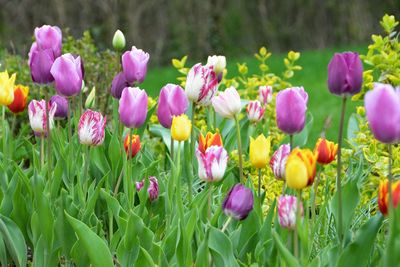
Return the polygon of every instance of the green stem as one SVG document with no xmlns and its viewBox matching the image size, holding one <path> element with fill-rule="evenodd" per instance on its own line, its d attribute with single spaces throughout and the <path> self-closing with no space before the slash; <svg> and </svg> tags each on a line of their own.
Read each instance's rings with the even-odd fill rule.
<svg viewBox="0 0 400 267">
<path fill-rule="evenodd" d="M 172 161 L 174 157 L 174 140 L 171 136 L 170 147 L 170 155 Z"/>
<path fill-rule="evenodd" d="M 237 138 L 238 144 L 238 148 L 239 166 L 239 171 L 240 181 L 243 185 L 245 181 L 244 182 L 243 174 L 242 149 L 241 139 L 240 126 L 239 121 L 236 115 L 234 117 L 236 124 Z"/>
<path fill-rule="evenodd" d="M 320 178 L 321 170 L 319 170 L 316 176 L 316 179 L 314 185 L 314 193 L 312 201 L 312 209 L 311 207 L 312 214 L 312 218 L 311 222 L 312 220 L 313 224 L 316 219 L 316 196 L 318 191 L 318 187 L 320 180 Z"/>
<path fill-rule="evenodd" d="M 212 208 L 212 198 L 213 186 L 212 182 L 209 183 L 208 198 L 208 219 L 211 224 Z"/>
<path fill-rule="evenodd" d="M 113 194 L 115 198 L 116 194 L 117 195 L 119 188 L 120 184 L 122 180 L 123 175 L 123 171 L 122 170 L 118 178 Z"/>
<path fill-rule="evenodd" d="M 131 170 L 132 172 L 132 144 L 133 140 L 132 135 L 132 128 L 130 128 L 129 131 L 129 142 L 128 153 L 127 172 L 128 175 L 127 176 L 128 197 L 128 201 L 130 204 L 132 200 L 133 201 L 131 194 L 131 186 L 132 175 Z"/>
<path fill-rule="evenodd" d="M 388 143 L 388 155 L 389 159 L 388 166 L 388 190 L 389 212 L 389 243 L 387 246 L 387 253 L 386 258 L 389 259 L 392 257 L 391 253 L 391 249 L 393 242 L 395 239 L 396 219 L 396 215 L 394 210 L 393 201 L 392 186 L 393 182 L 392 167 L 393 162 L 392 145 Z"/>
<path fill-rule="evenodd" d="M 260 168 L 258 168 L 258 194 L 260 202 L 260 205 L 262 205 L 261 191 L 261 187 L 262 173 L 262 169 Z"/>
<path fill-rule="evenodd" d="M 72 140 L 72 128 L 71 113 L 71 109 L 72 107 L 69 102 L 69 98 L 67 98 L 68 104 L 67 116 L 68 122 L 68 140 L 70 144 Z"/>
<path fill-rule="evenodd" d="M 294 231 L 294 256 L 298 259 L 300 260 L 299 255 L 299 247 L 298 232 L 298 228 L 301 223 L 301 198 L 302 200 L 301 191 L 302 193 L 301 189 L 297 191 L 297 195 L 296 206 L 297 204 L 296 211 L 296 225 Z"/>
<path fill-rule="evenodd" d="M 44 166 L 44 147 L 45 141 L 44 134 L 41 134 L 41 143 L 40 158 L 41 166 L 41 170 L 43 170 Z"/>
<path fill-rule="evenodd" d="M 291 152 L 294 148 L 293 147 L 293 135 L 291 135 L 293 134 L 289 135 L 289 139 L 290 149 Z"/>
<path fill-rule="evenodd" d="M 192 113 L 191 122 L 192 126 L 191 131 L 191 137 L 190 148 L 191 148 L 190 152 L 191 156 L 191 161 L 193 165 L 194 152 L 195 150 L 195 134 L 194 130 L 195 126 L 195 113 L 196 105 L 193 101 L 192 104 Z M 194 167 L 192 170 L 194 174 Z"/>
<path fill-rule="evenodd" d="M 85 147 L 85 162 L 84 179 L 84 186 L 83 186 L 85 190 L 86 193 L 86 186 L 87 182 L 86 182 L 88 179 L 90 163 L 90 145 L 89 147 Z"/>
<path fill-rule="evenodd" d="M 177 193 L 176 195 L 177 199 L 176 200 L 178 205 L 178 211 L 180 218 L 181 221 L 183 221 L 184 217 L 183 197 L 182 196 L 181 180 L 180 174 L 181 166 L 180 162 L 181 154 L 181 141 L 179 141 L 178 144 L 177 158 L 176 163 L 174 176 L 175 176 L 176 185 L 176 189 Z"/>
<path fill-rule="evenodd" d="M 44 89 L 45 94 L 45 98 L 46 102 L 45 108 L 46 112 L 46 121 L 47 131 L 48 137 L 47 135 L 48 144 L 47 148 L 48 164 L 48 179 L 51 179 L 52 161 L 52 143 L 51 128 L 49 114 L 49 110 L 48 105 L 49 101 L 48 90 Z"/>
<path fill-rule="evenodd" d="M 227 221 L 225 222 L 221 230 L 223 233 L 229 225 L 232 220 L 232 217 L 228 217 Z"/>
<path fill-rule="evenodd" d="M 3 149 L 2 154 L 3 152 L 3 157 L 5 160 L 7 156 L 6 147 L 7 142 L 6 133 L 6 126 L 5 111 L 5 107 L 3 104 L 2 109 L 2 135 L 3 145 Z"/>
</svg>

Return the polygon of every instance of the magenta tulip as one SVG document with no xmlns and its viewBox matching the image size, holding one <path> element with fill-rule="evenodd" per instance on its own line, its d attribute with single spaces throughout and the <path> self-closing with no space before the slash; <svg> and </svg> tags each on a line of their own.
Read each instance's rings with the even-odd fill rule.
<svg viewBox="0 0 400 267">
<path fill-rule="evenodd" d="M 149 54 L 140 49 L 137 49 L 134 45 L 131 51 L 125 52 L 122 56 L 122 67 L 126 80 L 130 83 L 142 83 L 146 77 L 147 71 L 147 65 L 150 57 Z"/>
<path fill-rule="evenodd" d="M 62 33 L 59 27 L 56 26 L 44 25 L 40 27 L 36 27 L 34 31 L 35 39 L 37 45 L 39 50 L 45 50 L 50 49 L 53 53 L 55 59 L 61 55 L 62 43 Z"/>
<path fill-rule="evenodd" d="M 83 79 L 83 69 L 81 59 L 78 55 L 76 58 L 71 54 L 68 53 L 63 55 L 55 60 L 54 64 L 51 68 L 51 73 L 55 80 L 55 86 L 57 93 L 63 96 L 69 97 L 78 95 L 81 91 Z"/>
<path fill-rule="evenodd" d="M 46 84 L 50 83 L 54 81 L 54 79 L 50 71 L 55 59 L 54 52 L 50 49 L 39 49 L 36 43 L 33 43 L 30 50 L 28 63 L 30 68 L 32 81 L 39 84 Z"/>
<path fill-rule="evenodd" d="M 241 184 L 235 184 L 230 191 L 224 200 L 222 206 L 223 210 L 226 215 L 231 217 L 237 220 L 244 220 L 252 210 L 254 201 L 253 196 L 253 192 L 248 188 Z"/>
<path fill-rule="evenodd" d="M 119 113 L 121 122 L 128 128 L 138 128 L 142 126 L 146 119 L 148 106 L 148 97 L 145 91 L 137 87 L 126 87 L 122 92 L 121 97 L 119 101 Z"/>
<path fill-rule="evenodd" d="M 112 82 L 111 88 L 111 92 L 112 96 L 116 99 L 120 99 L 123 89 L 130 86 L 130 83 L 127 81 L 123 72 L 119 72 L 114 78 Z"/>
<path fill-rule="evenodd" d="M 158 106 L 157 113 L 158 119 L 162 126 L 166 128 L 170 128 L 172 123 L 172 116 L 178 116 L 186 112 L 189 104 L 187 97 L 184 90 L 178 85 L 172 84 L 168 84 L 161 89 L 160 94 L 158 101 Z"/>
<path fill-rule="evenodd" d="M 59 118 L 62 119 L 67 117 L 68 115 L 69 104 L 67 99 L 64 97 L 57 95 L 55 95 L 51 97 L 49 103 L 51 108 L 53 104 L 57 104 L 56 109 L 54 116 L 55 118 Z"/>
</svg>

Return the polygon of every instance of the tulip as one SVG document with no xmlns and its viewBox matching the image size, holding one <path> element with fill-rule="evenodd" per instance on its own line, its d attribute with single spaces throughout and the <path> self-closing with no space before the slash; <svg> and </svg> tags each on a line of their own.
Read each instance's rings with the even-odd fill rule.
<svg viewBox="0 0 400 267">
<path fill-rule="evenodd" d="M 19 113 L 23 111 L 24 111 L 25 108 L 27 103 L 27 100 L 29 92 L 29 87 L 21 85 L 16 85 L 14 88 L 14 99 L 12 103 L 8 105 L 9 110 L 14 113 Z"/>
<path fill-rule="evenodd" d="M 260 102 L 266 105 L 272 101 L 272 96 L 273 91 L 272 86 L 259 86 L 259 98 Z"/>
<path fill-rule="evenodd" d="M 206 135 L 206 137 L 203 136 L 201 132 L 199 135 L 199 142 L 198 149 L 201 153 L 205 153 L 208 148 L 212 146 L 223 146 L 223 144 L 221 136 L 219 132 L 217 132 L 213 134 L 210 132 L 209 131 Z"/>
<path fill-rule="evenodd" d="M 67 118 L 68 114 L 69 106 L 68 100 L 64 97 L 57 95 L 55 95 L 51 97 L 49 103 L 51 107 L 55 102 L 56 106 L 56 110 L 54 116 L 55 118 L 59 118 L 62 119 Z"/>
<path fill-rule="evenodd" d="M 44 137 L 47 136 L 47 126 L 46 101 L 44 100 L 39 101 L 35 100 L 33 100 L 29 103 L 28 107 L 28 111 L 29 119 L 31 127 L 35 134 L 35 135 Z M 57 106 L 57 104 L 55 104 L 50 107 L 49 114 L 49 119 L 50 129 L 52 129 L 54 124 L 53 119 Z"/>
<path fill-rule="evenodd" d="M 80 118 L 78 126 L 78 130 L 79 140 L 81 144 L 92 146 L 97 146 L 102 144 L 104 140 L 105 135 L 106 117 L 103 118 L 100 112 L 96 112 L 89 109 L 84 112 Z"/>
<path fill-rule="evenodd" d="M 316 162 L 318 155 L 313 153 L 310 149 L 303 149 L 295 148 L 288 157 L 285 170 L 286 181 L 289 188 L 296 189 L 302 189 L 312 184 L 316 173 Z"/>
<path fill-rule="evenodd" d="M 279 92 L 276 97 L 276 115 L 277 125 L 280 130 L 287 134 L 292 135 L 300 132 L 304 128 L 306 111 L 307 110 L 308 94 L 304 91 L 303 87 L 294 87 L 292 88 L 288 88 L 284 90 Z"/>
<path fill-rule="evenodd" d="M 115 50 L 120 51 L 125 47 L 126 43 L 125 37 L 123 33 L 118 29 L 115 33 L 112 40 L 112 44 Z"/>
<path fill-rule="evenodd" d="M 270 161 L 270 166 L 275 176 L 278 180 L 285 180 L 285 171 L 287 159 L 290 153 L 290 145 L 288 144 L 282 144 L 274 153 Z"/>
<path fill-rule="evenodd" d="M 132 139 L 131 154 L 131 158 L 135 157 L 140 150 L 141 148 L 140 136 L 138 135 L 132 135 Z M 128 157 L 129 155 L 129 145 L 131 141 L 128 134 L 125 138 L 124 141 L 124 148 L 127 155 Z"/>
<path fill-rule="evenodd" d="M 156 177 L 152 176 L 150 177 L 149 178 L 149 185 L 147 191 L 148 192 L 150 201 L 153 201 L 157 199 L 158 197 L 159 192 L 158 181 Z M 144 187 L 144 180 L 140 181 L 142 182 L 136 182 L 136 190 L 139 191 Z"/>
<path fill-rule="evenodd" d="M 85 108 L 89 109 L 94 107 L 95 105 L 96 93 L 96 89 L 94 86 L 91 91 L 87 97 L 84 104 Z"/>
<path fill-rule="evenodd" d="M 251 189 L 247 188 L 241 184 L 237 184 L 233 186 L 224 200 L 222 206 L 224 212 L 227 216 L 232 217 L 237 220 L 244 220 L 253 209 L 253 194 Z"/>
<path fill-rule="evenodd" d="M 43 26 L 35 28 L 34 32 L 36 43 L 38 47 L 38 49 L 42 50 L 46 50 L 49 49 L 53 54 L 55 59 L 61 55 L 62 41 L 62 33 L 59 27 L 56 26 L 44 25 Z"/>
<path fill-rule="evenodd" d="M 187 76 L 185 88 L 186 95 L 190 101 L 204 105 L 209 105 L 211 100 L 218 88 L 218 83 L 217 76 L 212 67 L 202 66 L 200 62 L 191 68 Z"/>
<path fill-rule="evenodd" d="M 270 137 L 266 138 L 263 134 L 261 134 L 254 140 L 251 136 L 250 139 L 250 148 L 249 152 L 250 156 L 250 161 L 253 167 L 258 168 L 263 168 L 267 165 L 268 161 L 269 154 L 270 148 Z"/>
<path fill-rule="evenodd" d="M 178 116 L 174 116 L 172 120 L 171 131 L 171 136 L 173 140 L 180 141 L 185 141 L 189 139 L 191 132 L 191 126 L 192 128 L 191 122 L 187 116 L 188 115 L 183 114 Z"/>
<path fill-rule="evenodd" d="M 121 97 L 119 101 L 119 113 L 121 122 L 128 128 L 138 128 L 142 126 L 146 119 L 148 106 L 148 97 L 145 91 L 137 87 L 126 87 L 122 92 Z"/>
<path fill-rule="evenodd" d="M 358 54 L 353 52 L 347 52 L 343 53 L 335 53 L 328 66 L 328 86 L 330 93 L 342 96 L 347 96 L 356 94 L 360 92 L 362 86 L 363 76 L 363 68 L 361 60 Z"/>
<path fill-rule="evenodd" d="M 123 72 L 119 72 L 114 78 L 112 82 L 111 89 L 110 88 L 112 96 L 116 99 L 120 99 L 123 89 L 130 86 L 130 83 L 127 81 Z"/>
<path fill-rule="evenodd" d="M 295 196 L 287 195 L 283 195 L 279 197 L 277 205 L 279 222 L 280 226 L 287 229 L 294 230 L 296 226 L 296 218 L 298 205 L 297 204 L 297 199 Z M 300 212 L 301 218 L 303 218 L 304 212 L 302 203 L 300 201 Z"/>
<path fill-rule="evenodd" d="M 227 166 L 228 158 L 228 154 L 226 150 L 221 146 L 212 146 L 207 148 L 206 152 L 202 153 L 198 148 L 196 154 L 199 166 L 198 170 L 199 178 L 207 182 L 215 182 L 220 181 L 223 177 Z"/>
<path fill-rule="evenodd" d="M 131 50 L 126 52 L 122 56 L 122 67 L 126 80 L 130 83 L 142 83 L 146 77 L 147 71 L 147 65 L 150 57 L 149 54 L 140 49 L 137 49 L 134 45 Z"/>
<path fill-rule="evenodd" d="M 50 83 L 54 81 L 54 79 L 50 71 L 54 62 L 56 58 L 53 51 L 50 49 L 39 49 L 35 41 L 32 45 L 29 54 L 29 61 L 28 61 L 31 73 L 31 77 L 33 82 L 41 84 L 46 84 Z"/>
<path fill-rule="evenodd" d="M 225 56 L 220 56 L 214 55 L 212 56 L 208 56 L 207 63 L 206 67 L 207 66 L 212 66 L 215 73 L 218 75 L 222 73 L 226 67 L 226 60 Z"/>
<path fill-rule="evenodd" d="M 386 216 L 388 214 L 389 210 L 389 194 L 388 190 L 389 184 L 387 179 L 384 179 L 386 180 L 380 182 L 379 190 L 378 195 L 378 206 L 382 214 Z M 400 200 L 400 181 L 395 181 L 397 182 L 392 183 L 392 200 L 393 208 L 397 208 L 398 205 Z"/>
<path fill-rule="evenodd" d="M 247 106 L 246 109 L 247 115 L 249 120 L 254 123 L 258 122 L 263 118 L 265 110 L 266 109 L 262 107 L 259 101 L 255 100 L 257 101 L 250 101 Z"/>
<path fill-rule="evenodd" d="M 166 128 L 170 128 L 172 123 L 172 116 L 178 116 L 186 112 L 189 104 L 187 97 L 184 90 L 178 85 L 172 84 L 168 84 L 161 89 L 160 94 L 158 101 L 158 106 L 157 113 L 158 119 L 162 126 Z"/>
<path fill-rule="evenodd" d="M 218 96 L 215 96 L 212 100 L 212 104 L 215 110 L 221 117 L 228 118 L 233 118 L 240 112 L 241 108 L 241 103 L 240 96 L 236 89 L 232 86 L 228 88 L 223 92 L 220 92 Z"/>
<path fill-rule="evenodd" d="M 324 138 L 319 138 L 317 141 L 314 151 L 314 153 L 318 155 L 317 162 L 324 165 L 330 163 L 335 159 L 338 147 L 338 145 L 332 142 L 327 140 Z"/>
<path fill-rule="evenodd" d="M 3 71 L 5 72 L 0 72 L 0 105 L 7 106 L 5 105 L 10 105 L 14 100 L 14 85 L 16 76 L 15 72 L 13 75 L 9 76 L 8 71 Z"/>
<path fill-rule="evenodd" d="M 400 88 L 394 89 L 391 85 L 375 83 L 373 90 L 366 93 L 365 98 L 365 106 L 367 119 L 372 132 L 376 139 L 384 143 L 398 143 L 400 140 Z"/>
</svg>

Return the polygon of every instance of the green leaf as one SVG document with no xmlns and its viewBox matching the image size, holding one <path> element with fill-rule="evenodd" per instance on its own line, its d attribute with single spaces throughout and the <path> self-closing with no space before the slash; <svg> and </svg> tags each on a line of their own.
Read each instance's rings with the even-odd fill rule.
<svg viewBox="0 0 400 267">
<path fill-rule="evenodd" d="M 217 267 L 218 266 L 228 266 L 232 267 L 235 266 L 239 266 L 235 258 L 233 251 L 233 247 L 230 239 L 220 230 L 216 228 L 211 226 L 209 236 L 208 246 L 212 254 L 213 259 Z"/>
<path fill-rule="evenodd" d="M 276 231 L 273 231 L 272 234 L 274 240 L 279 252 L 283 259 L 289 267 L 301 267 L 300 263 L 298 261 L 290 252 L 285 246 L 282 242 L 279 236 Z"/>
<path fill-rule="evenodd" d="M 0 235 L 0 266 L 7 266 L 7 252 L 6 248 L 2 235 Z"/>
<path fill-rule="evenodd" d="M 140 249 L 138 259 L 135 264 L 134 266 L 139 266 L 137 267 L 146 266 L 155 266 L 154 262 L 152 258 L 148 252 L 142 247 L 140 247 Z"/>
<path fill-rule="evenodd" d="M 25 240 L 22 233 L 16 224 L 10 219 L 1 214 L 0 215 L 0 233 L 2 234 L 3 240 L 7 248 L 8 252 L 11 256 L 15 264 L 19 267 L 25 267 L 27 262 L 27 249 L 26 245 Z"/>
</svg>

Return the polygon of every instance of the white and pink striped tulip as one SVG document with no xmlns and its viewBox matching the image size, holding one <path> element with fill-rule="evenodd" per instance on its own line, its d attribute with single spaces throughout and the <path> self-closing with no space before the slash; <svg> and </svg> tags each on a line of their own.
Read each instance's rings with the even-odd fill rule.
<svg viewBox="0 0 400 267">
<path fill-rule="evenodd" d="M 28 110 L 28 112 L 30 124 L 32 129 L 34 132 L 36 136 L 47 136 L 47 120 L 46 107 L 48 106 L 45 100 L 39 100 L 41 101 L 33 100 L 29 103 Z M 54 124 L 54 115 L 58 106 L 55 102 L 51 107 L 49 111 L 49 119 L 50 129 L 52 129 Z"/>
<path fill-rule="evenodd" d="M 264 105 L 266 105 L 272 101 L 273 91 L 272 86 L 259 86 L 259 98 L 260 102 Z"/>
<path fill-rule="evenodd" d="M 203 105 L 209 105 L 212 98 L 216 92 L 218 88 L 218 81 L 217 76 L 213 69 L 213 66 L 202 66 L 200 62 L 191 68 L 187 76 L 185 88 L 186 95 L 190 101 Z"/>
<path fill-rule="evenodd" d="M 278 210 L 278 217 L 280 226 L 287 229 L 293 230 L 296 226 L 297 203 L 297 199 L 295 196 L 287 195 L 283 195 L 279 197 L 277 206 Z M 300 215 L 302 219 L 304 214 L 304 212 L 302 203 L 300 203 Z"/>
<path fill-rule="evenodd" d="M 250 101 L 247 106 L 246 109 L 247 115 L 249 120 L 254 123 L 259 122 L 263 117 L 265 112 L 265 108 L 262 107 L 261 103 L 257 100 L 255 101 Z"/>
<path fill-rule="evenodd" d="M 228 158 L 228 154 L 226 150 L 221 146 L 211 146 L 203 153 L 197 148 L 196 154 L 199 166 L 198 170 L 199 178 L 207 182 L 214 182 L 219 181 L 223 178 L 227 166 Z"/>
<path fill-rule="evenodd" d="M 89 109 L 84 112 L 80 118 L 78 126 L 78 130 L 79 140 L 81 144 L 93 146 L 97 146 L 102 144 L 104 140 L 105 135 L 106 117 L 103 117 L 100 112 L 96 112 Z"/>
</svg>

